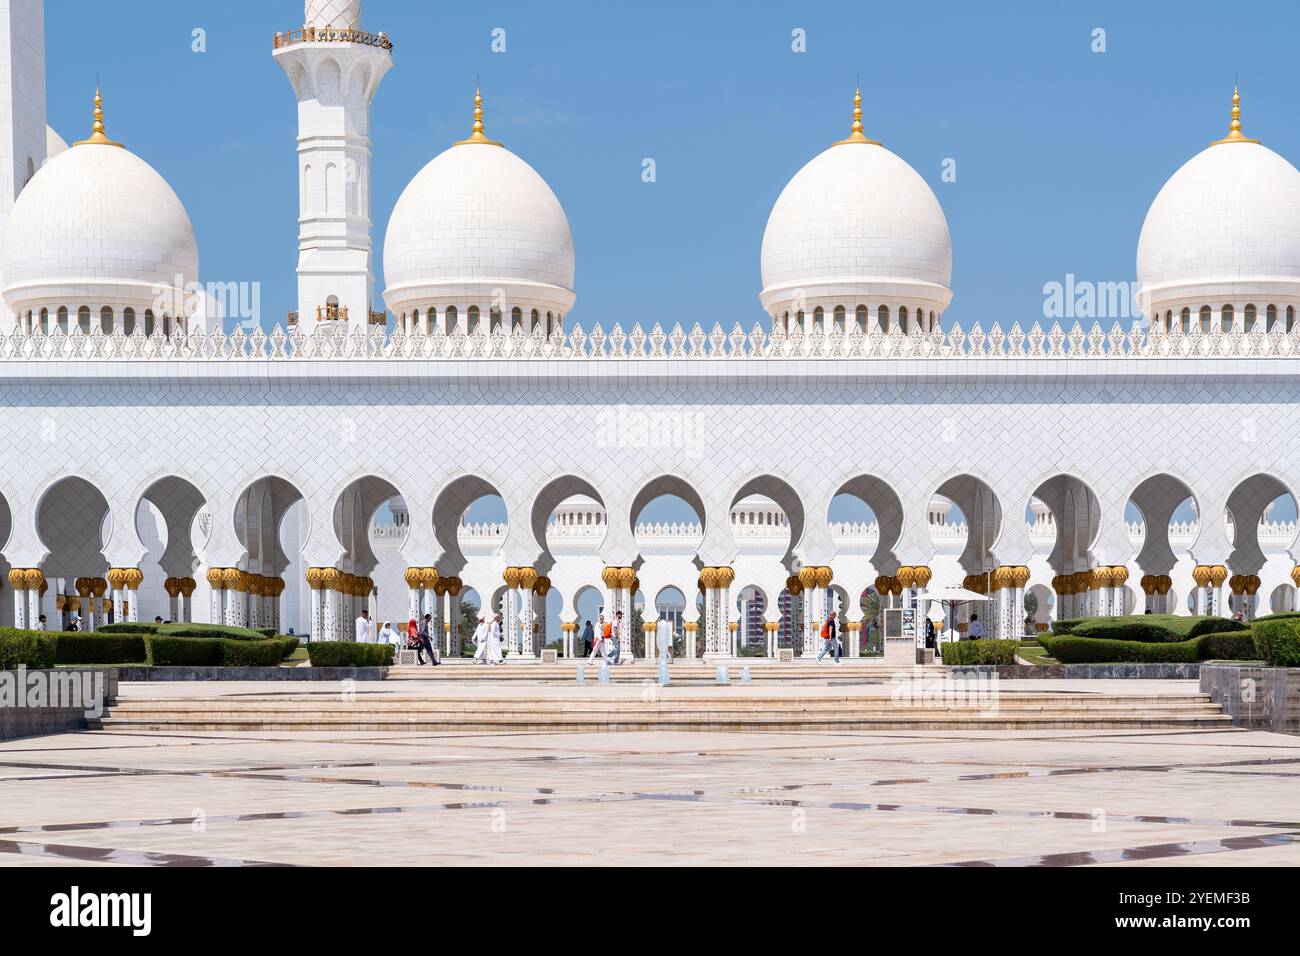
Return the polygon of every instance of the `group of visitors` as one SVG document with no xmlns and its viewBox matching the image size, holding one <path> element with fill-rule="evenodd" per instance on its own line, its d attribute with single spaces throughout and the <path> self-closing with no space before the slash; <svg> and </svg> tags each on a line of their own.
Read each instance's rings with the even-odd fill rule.
<svg viewBox="0 0 1300 956">
<path fill-rule="evenodd" d="M 434 648 L 432 638 L 433 634 L 432 615 L 426 613 L 421 621 L 410 617 L 404 634 L 398 629 L 394 628 L 391 622 L 385 622 L 376 635 L 367 610 L 362 610 L 355 623 L 355 638 L 358 643 L 371 643 L 388 644 L 396 648 L 403 648 L 416 651 L 418 664 L 423 665 L 437 666 L 440 662 Z"/>
<path fill-rule="evenodd" d="M 612 621 L 608 620 L 603 612 L 598 617 L 598 633 L 593 637 L 591 621 L 587 621 L 583 632 L 584 652 L 590 647 L 588 662 L 593 664 L 597 657 L 602 657 L 607 664 L 616 665 L 621 663 L 621 647 L 626 636 L 623 611 L 616 611 Z"/>
<path fill-rule="evenodd" d="M 474 658 L 476 664 L 498 665 L 504 662 L 502 646 L 502 614 L 491 615 L 485 612 L 480 615 L 474 635 L 476 648 Z"/>
</svg>

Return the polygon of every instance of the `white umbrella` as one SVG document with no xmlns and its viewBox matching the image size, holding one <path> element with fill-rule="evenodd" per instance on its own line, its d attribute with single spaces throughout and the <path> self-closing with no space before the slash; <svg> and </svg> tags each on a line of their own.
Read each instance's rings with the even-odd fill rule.
<svg viewBox="0 0 1300 956">
<path fill-rule="evenodd" d="M 988 596 L 960 587 L 949 587 L 939 588 L 918 594 L 917 601 L 924 600 L 935 602 L 940 602 L 948 607 L 950 625 L 949 633 L 953 632 L 952 612 L 956 605 L 967 603 L 984 602 L 989 600 Z"/>
<path fill-rule="evenodd" d="M 955 586 L 935 589 L 918 594 L 916 599 L 952 603 L 984 602 L 989 599 L 987 595 L 983 595 L 965 588 Z"/>
</svg>

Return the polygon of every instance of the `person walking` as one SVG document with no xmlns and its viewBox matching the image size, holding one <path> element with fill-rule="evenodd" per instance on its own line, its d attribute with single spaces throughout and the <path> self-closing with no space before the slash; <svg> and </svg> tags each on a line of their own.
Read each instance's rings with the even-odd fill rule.
<svg viewBox="0 0 1300 956">
<path fill-rule="evenodd" d="M 833 653 L 834 665 L 839 665 L 841 655 L 838 637 L 838 622 L 835 614 L 831 613 L 827 618 L 821 629 L 820 635 L 823 641 L 823 646 L 816 659 L 817 664 L 828 653 Z"/>
<path fill-rule="evenodd" d="M 594 636 L 592 622 L 587 620 L 581 635 L 582 647 L 579 655 L 591 655 Z"/>
<path fill-rule="evenodd" d="M 481 613 L 474 633 L 475 653 L 473 658 L 476 664 L 486 663 L 486 648 L 489 629 L 487 613 Z"/>
<path fill-rule="evenodd" d="M 436 666 L 440 664 L 439 657 L 433 646 L 432 639 L 432 614 L 426 613 L 419 625 L 417 634 L 419 645 L 418 649 L 428 653 L 431 666 Z M 417 654 L 422 664 L 422 658 Z"/>
<path fill-rule="evenodd" d="M 609 631 L 609 636 L 605 643 L 605 660 L 612 665 L 617 665 L 621 663 L 621 644 L 624 638 L 625 627 L 623 621 L 623 614 L 621 610 L 615 613 L 615 619 Z"/>
<path fill-rule="evenodd" d="M 594 663 L 597 657 L 605 654 L 603 646 L 610 638 L 612 627 L 605 619 L 605 615 L 601 613 L 598 619 L 598 630 L 594 640 L 588 661 L 590 663 Z"/>
<path fill-rule="evenodd" d="M 490 664 L 502 664 L 504 660 L 501 641 L 502 629 L 502 615 L 498 613 L 492 620 L 488 628 L 484 659 Z"/>
<path fill-rule="evenodd" d="M 983 638 L 984 633 L 982 623 L 979 619 L 978 615 L 973 613 L 970 618 L 968 629 L 968 639 L 975 640 Z"/>
<path fill-rule="evenodd" d="M 355 641 L 359 643 L 372 643 L 375 637 L 374 630 L 369 618 L 368 611 L 362 610 L 357 618 L 355 622 Z"/>
</svg>

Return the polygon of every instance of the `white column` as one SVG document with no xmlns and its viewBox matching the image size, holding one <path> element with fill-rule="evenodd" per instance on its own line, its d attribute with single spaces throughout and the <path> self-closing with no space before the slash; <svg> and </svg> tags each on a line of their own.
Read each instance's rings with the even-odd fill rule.
<svg viewBox="0 0 1300 956">
<path fill-rule="evenodd" d="M 822 648 L 821 629 L 828 616 L 827 589 L 832 581 L 832 573 L 830 567 L 803 567 L 799 573 L 799 579 L 803 589 L 803 651 L 801 657 L 809 659 L 815 658 Z"/>
<path fill-rule="evenodd" d="M 310 591 L 309 604 L 309 640 L 313 642 L 324 640 L 323 596 L 324 568 L 312 567 L 307 570 L 305 576 Z"/>
<path fill-rule="evenodd" d="M 446 594 L 447 604 L 446 629 L 446 638 L 449 657 L 459 657 L 462 651 L 460 635 L 461 615 L 461 604 L 459 597 L 462 587 L 462 583 L 459 578 L 454 577 L 449 580 Z"/>
<path fill-rule="evenodd" d="M 12 569 L 9 573 L 9 580 L 14 590 L 14 628 L 19 629 L 25 629 L 27 625 L 26 608 L 26 588 L 24 578 L 24 569 Z"/>
<path fill-rule="evenodd" d="M 516 594 L 516 613 L 519 619 L 518 628 L 520 655 L 524 658 L 536 657 L 534 645 L 534 630 L 535 616 L 533 602 L 532 586 L 536 579 L 536 572 L 531 569 L 524 569 L 532 573 L 523 575 L 520 586 Z"/>
<path fill-rule="evenodd" d="M 223 569 L 217 568 L 210 568 L 206 576 L 210 586 L 210 607 L 209 622 L 220 625 L 224 619 L 225 596 L 224 573 Z"/>
</svg>

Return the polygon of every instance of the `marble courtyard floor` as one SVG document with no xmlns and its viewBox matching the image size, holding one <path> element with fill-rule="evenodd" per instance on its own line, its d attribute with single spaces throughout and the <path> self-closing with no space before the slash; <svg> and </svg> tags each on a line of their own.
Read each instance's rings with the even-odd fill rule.
<svg viewBox="0 0 1300 956">
<path fill-rule="evenodd" d="M 0 865 L 369 864 L 670 865 L 949 864 L 1269 866 L 1300 865 L 1300 737 L 1216 728 L 1181 731 L 931 731 L 822 734 L 710 733 L 549 734 L 361 733 L 74 733 L 0 743 Z"/>
</svg>

